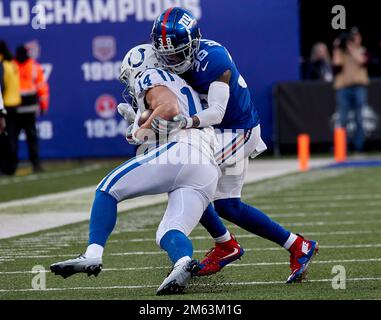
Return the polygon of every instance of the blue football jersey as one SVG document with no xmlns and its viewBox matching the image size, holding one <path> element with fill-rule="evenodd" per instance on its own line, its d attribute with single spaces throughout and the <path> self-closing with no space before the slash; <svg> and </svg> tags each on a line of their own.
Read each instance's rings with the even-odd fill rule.
<svg viewBox="0 0 381 320">
<path fill-rule="evenodd" d="M 203 95 L 208 94 L 210 84 L 216 80 L 227 70 L 231 70 L 230 89 L 230 96 L 225 115 L 221 123 L 215 126 L 215 128 L 224 129 L 247 129 L 252 128 L 259 124 L 259 118 L 258 113 L 251 98 L 249 90 L 245 81 L 239 72 L 234 62 L 225 47 L 214 41 L 202 39 L 200 44 L 200 48 L 196 58 L 191 68 L 184 75 L 185 80 L 198 92 Z"/>
</svg>

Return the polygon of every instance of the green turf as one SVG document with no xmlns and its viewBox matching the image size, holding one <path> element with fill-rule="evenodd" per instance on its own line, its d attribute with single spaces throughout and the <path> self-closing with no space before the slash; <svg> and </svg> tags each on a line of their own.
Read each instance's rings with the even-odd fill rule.
<svg viewBox="0 0 381 320">
<path fill-rule="evenodd" d="M 41 173 L 25 175 L 25 176 L 8 177 L 4 176 L 0 177 L 0 202 L 31 197 L 39 195 L 71 190 L 82 187 L 91 186 L 97 184 L 102 177 L 118 164 L 122 163 L 122 161 L 113 160 L 108 162 L 83 162 L 49 163 L 44 166 L 45 171 Z"/>
<path fill-rule="evenodd" d="M 381 299 L 381 168 L 337 169 L 314 171 L 304 174 L 294 174 L 245 186 L 243 198 L 249 203 L 265 209 L 274 218 L 292 231 L 302 233 L 309 238 L 319 240 L 320 252 L 310 269 L 309 282 L 292 285 L 283 284 L 289 273 L 287 252 L 271 242 L 254 236 L 243 230 L 228 224 L 246 250 L 242 260 L 234 263 L 215 276 L 195 279 L 183 295 L 162 298 L 155 296 L 155 291 L 169 270 L 169 258 L 155 245 L 155 231 L 165 206 L 161 205 L 130 211 L 119 216 L 117 226 L 107 246 L 103 262 L 105 270 L 96 278 L 79 274 L 65 280 L 50 273 L 46 274 L 47 291 L 31 291 L 31 281 L 35 275 L 30 272 L 35 264 L 48 268 L 51 263 L 63 260 L 84 251 L 87 237 L 87 223 L 81 223 L 24 236 L 0 241 L 0 299 L 219 299 Z M 192 234 L 196 258 L 201 259 L 205 251 L 211 247 L 212 243 L 207 234 L 201 227 L 197 227 Z M 345 266 L 347 281 L 345 290 L 333 290 L 332 285 L 332 268 L 336 265 Z"/>
</svg>

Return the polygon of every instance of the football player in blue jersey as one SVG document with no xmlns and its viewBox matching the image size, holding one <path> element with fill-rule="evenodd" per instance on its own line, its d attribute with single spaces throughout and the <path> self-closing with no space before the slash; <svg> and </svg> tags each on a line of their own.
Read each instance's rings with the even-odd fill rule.
<svg viewBox="0 0 381 320">
<path fill-rule="evenodd" d="M 191 117 L 178 116 L 169 121 L 157 117 L 152 124 L 153 129 L 160 134 L 164 134 L 186 128 L 198 128 L 213 125 L 217 131 L 220 147 L 215 156 L 223 174 L 219 181 L 214 201 L 214 207 L 209 205 L 200 221 L 215 240 L 215 246 L 201 263 L 201 269 L 197 275 L 209 275 L 217 272 L 225 266 L 241 257 L 243 250 L 221 221 L 219 216 L 251 232 L 276 243 L 290 252 L 290 263 L 291 273 L 286 283 L 299 282 L 305 278 L 309 264 L 318 249 L 318 243 L 286 230 L 260 210 L 241 202 L 241 193 L 249 157 L 254 157 L 267 149 L 260 137 L 260 120 L 246 83 L 225 47 L 214 41 L 202 39 L 198 23 L 192 13 L 179 7 L 166 9 L 156 20 L 152 30 L 152 44 L 161 66 L 183 77 L 206 100 L 208 107 Z"/>
</svg>

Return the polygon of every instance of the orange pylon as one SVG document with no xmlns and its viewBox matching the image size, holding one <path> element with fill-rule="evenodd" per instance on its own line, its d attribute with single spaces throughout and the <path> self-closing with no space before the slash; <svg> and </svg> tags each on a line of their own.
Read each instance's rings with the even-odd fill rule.
<svg viewBox="0 0 381 320">
<path fill-rule="evenodd" d="M 299 169 L 302 171 L 308 171 L 309 169 L 310 149 L 310 136 L 307 134 L 299 134 L 297 140 L 298 153 Z"/>
<path fill-rule="evenodd" d="M 334 129 L 334 156 L 335 160 L 337 163 L 344 162 L 346 161 L 347 153 L 347 144 L 346 133 L 346 129 L 341 127 L 338 127 Z"/>
</svg>

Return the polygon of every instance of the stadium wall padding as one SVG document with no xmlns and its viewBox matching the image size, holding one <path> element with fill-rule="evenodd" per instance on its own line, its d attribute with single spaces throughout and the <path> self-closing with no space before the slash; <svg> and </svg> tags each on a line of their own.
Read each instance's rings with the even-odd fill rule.
<svg viewBox="0 0 381 320">
<path fill-rule="evenodd" d="M 128 145 L 124 138 L 125 124 L 116 112 L 116 104 L 122 101 L 121 92 L 123 88 L 117 79 L 120 63 L 128 49 L 140 43 L 148 42 L 153 20 L 163 9 L 172 5 L 179 5 L 189 9 L 199 18 L 203 37 L 217 41 L 227 47 L 250 88 L 261 118 L 263 140 L 272 145 L 272 85 L 277 81 L 299 80 L 299 33 L 298 0 L 258 0 L 254 1 L 240 0 L 41 0 L 20 0 L 15 1 L 0 1 L 0 38 L 7 41 L 13 51 L 20 43 L 27 43 L 34 55 L 43 65 L 49 78 L 51 93 L 51 107 L 49 114 L 39 119 L 40 150 L 43 158 L 59 158 L 129 156 L 133 154 L 134 148 Z M 22 158 L 27 157 L 25 141 L 19 151 Z M 46 28 L 34 30 L 32 26 L 42 26 L 42 17 L 46 18 Z M 37 1 L 43 6 L 35 7 Z"/>
</svg>

